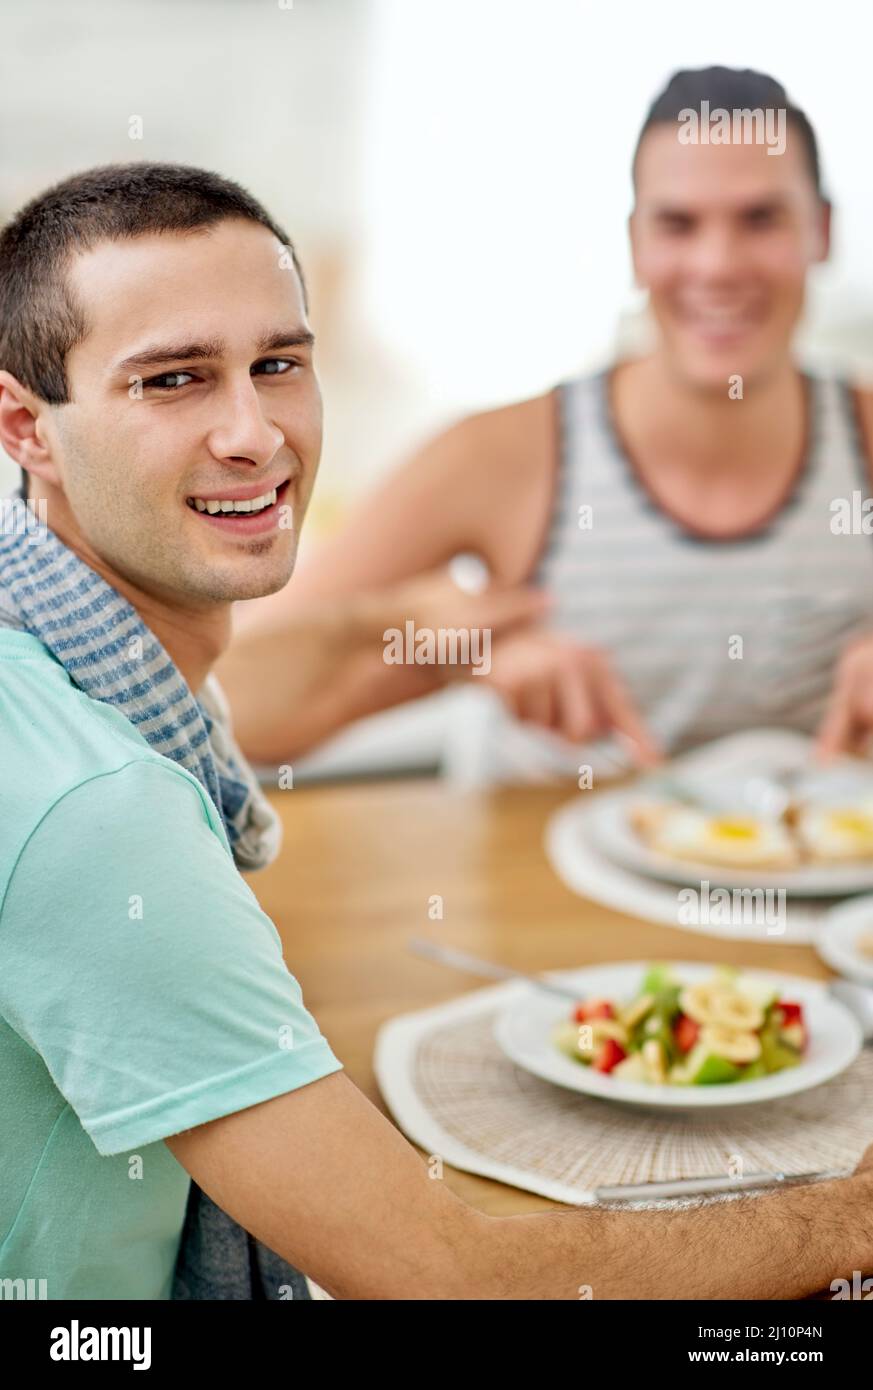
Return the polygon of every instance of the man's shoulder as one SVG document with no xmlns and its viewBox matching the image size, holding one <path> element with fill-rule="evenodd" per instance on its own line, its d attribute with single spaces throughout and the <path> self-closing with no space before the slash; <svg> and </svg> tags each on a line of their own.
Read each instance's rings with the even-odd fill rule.
<svg viewBox="0 0 873 1390">
<path fill-rule="evenodd" d="M 471 541 L 500 581 L 514 583 L 524 580 L 532 567 L 549 502 L 557 451 L 557 393 L 552 390 L 520 401 L 471 414 L 444 430 L 419 456 L 419 465 L 439 481 L 439 491 L 456 507 L 459 495 L 464 498 L 464 513 L 471 531 Z"/>
<path fill-rule="evenodd" d="M 547 450 L 556 408 L 556 390 L 549 390 L 541 394 L 471 414 L 448 428 L 442 437 L 445 442 L 465 452 L 472 448 L 478 450 L 484 447 L 491 451 L 496 461 L 529 455 L 531 448 L 539 452 Z"/>
<path fill-rule="evenodd" d="M 133 814 L 154 798 L 160 802 L 178 788 L 182 801 L 196 811 L 196 801 L 178 785 L 187 780 L 199 798 L 203 789 L 185 770 L 154 750 L 119 710 L 93 699 L 73 683 L 62 666 L 29 634 L 0 630 L 0 751 L 4 773 L 0 783 L 0 876 L 29 834 L 55 806 L 75 792 L 85 818 L 91 809 L 97 812 L 121 796 Z"/>
<path fill-rule="evenodd" d="M 32 766 L 34 774 L 52 770 L 61 775 L 65 769 L 81 770 L 86 774 L 93 770 L 111 770 L 139 755 L 146 758 L 158 757 L 121 711 L 93 698 L 73 682 L 66 670 L 34 635 L 21 631 L 0 629 L 0 732 L 4 765 Z"/>
</svg>

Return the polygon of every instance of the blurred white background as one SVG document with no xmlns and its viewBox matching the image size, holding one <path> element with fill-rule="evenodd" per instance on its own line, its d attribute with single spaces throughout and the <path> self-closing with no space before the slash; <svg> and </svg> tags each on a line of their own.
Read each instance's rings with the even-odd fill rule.
<svg viewBox="0 0 873 1390">
<path fill-rule="evenodd" d="M 327 419 L 324 461 L 304 545 L 337 523 L 351 499 L 428 433 L 465 411 L 539 392 L 559 379 L 606 359 L 632 332 L 642 308 L 632 288 L 624 226 L 630 205 L 629 159 L 647 106 L 675 68 L 717 63 L 768 70 L 808 113 L 819 135 L 826 185 L 837 207 L 833 263 L 816 273 L 805 340 L 808 357 L 873 370 L 873 196 L 866 111 L 873 18 L 856 0 L 774 0 L 692 8 L 678 0 L 537 0 L 172 0 L 85 0 L 78 4 L 0 1 L 3 31 L 0 113 L 3 153 L 0 216 L 5 220 L 30 196 L 70 173 L 105 162 L 157 159 L 204 165 L 242 182 L 296 238 L 310 282 Z M 18 470 L 0 456 L 0 493 L 18 484 Z M 389 718 L 395 747 L 409 712 Z M 129 138 L 134 116 L 143 120 L 143 139 Z M 414 713 L 412 745 L 424 746 Z"/>
</svg>

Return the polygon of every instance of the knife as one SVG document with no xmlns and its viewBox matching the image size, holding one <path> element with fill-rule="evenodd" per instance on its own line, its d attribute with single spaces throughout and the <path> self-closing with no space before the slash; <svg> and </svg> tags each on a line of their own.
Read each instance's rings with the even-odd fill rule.
<svg viewBox="0 0 873 1390">
<path fill-rule="evenodd" d="M 794 1174 L 766 1172 L 749 1174 L 735 1177 L 725 1176 L 704 1176 L 673 1180 L 596 1187 L 593 1194 L 597 1202 L 629 1200 L 656 1199 L 807 1183 L 848 1176 L 846 1172 L 835 1170 L 822 1171 Z"/>
</svg>

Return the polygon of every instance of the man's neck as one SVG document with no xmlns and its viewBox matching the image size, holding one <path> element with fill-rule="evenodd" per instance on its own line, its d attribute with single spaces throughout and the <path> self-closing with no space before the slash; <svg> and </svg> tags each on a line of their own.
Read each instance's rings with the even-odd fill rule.
<svg viewBox="0 0 873 1390">
<path fill-rule="evenodd" d="M 46 498 L 51 528 L 61 541 L 130 603 L 142 620 L 160 641 L 194 695 L 198 693 L 212 667 L 229 644 L 231 636 L 231 603 L 206 607 L 181 606 L 167 598 L 147 592 L 114 570 L 88 543 L 82 536 L 64 496 L 57 490 L 31 480 L 29 502 L 35 508 L 39 498 Z"/>
<path fill-rule="evenodd" d="M 614 397 L 620 424 L 630 425 L 632 434 L 643 430 L 654 456 L 663 456 L 671 468 L 687 474 L 704 473 L 711 479 L 723 470 L 735 478 L 746 469 L 750 476 L 760 473 L 762 461 L 779 456 L 772 443 L 786 437 L 786 424 L 793 419 L 799 433 L 803 426 L 803 385 L 799 371 L 789 358 L 753 383 L 744 383 L 742 398 L 729 393 L 728 379 L 719 390 L 700 389 L 682 378 L 662 353 L 616 369 Z"/>
<path fill-rule="evenodd" d="M 194 694 L 198 693 L 213 666 L 229 644 L 231 635 L 231 607 L 230 603 L 205 611 L 195 611 L 173 607 L 139 591 L 120 577 L 101 567 L 98 572 L 131 603 L 143 621 L 159 640 Z"/>
</svg>

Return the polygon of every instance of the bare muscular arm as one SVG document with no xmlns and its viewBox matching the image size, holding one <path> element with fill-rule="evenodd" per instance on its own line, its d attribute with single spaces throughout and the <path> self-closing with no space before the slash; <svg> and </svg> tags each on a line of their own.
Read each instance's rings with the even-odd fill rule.
<svg viewBox="0 0 873 1390">
<path fill-rule="evenodd" d="M 868 1149 L 861 1170 L 852 1177 L 704 1207 L 633 1212 L 581 1209 L 505 1218 L 485 1217 L 455 1197 L 444 1182 L 429 1178 L 427 1166 L 411 1146 L 343 1074 L 337 1073 L 287 1094 L 167 1139 L 172 1153 L 210 1197 L 245 1228 L 340 1299 L 579 1299 L 586 1285 L 596 1299 L 790 1299 L 826 1288 L 834 1278 L 873 1268 L 873 1148 Z"/>
</svg>

